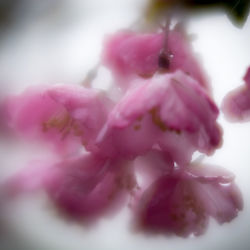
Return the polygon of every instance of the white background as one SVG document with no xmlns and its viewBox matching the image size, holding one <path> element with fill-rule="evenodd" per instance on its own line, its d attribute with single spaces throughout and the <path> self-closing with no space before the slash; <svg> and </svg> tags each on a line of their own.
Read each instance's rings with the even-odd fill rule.
<svg viewBox="0 0 250 250">
<path fill-rule="evenodd" d="M 146 1 L 140 0 L 91 0 L 37 1 L 33 0 L 33 5 L 27 5 L 24 14 L 17 15 L 19 21 L 6 32 L 1 35 L 0 52 L 0 80 L 2 96 L 8 93 L 18 93 L 26 87 L 31 85 L 60 83 L 77 84 L 83 79 L 87 71 L 97 63 L 100 55 L 103 40 L 106 34 L 114 32 L 119 29 L 128 27 L 139 19 Z M 147 237 L 143 235 L 136 235 L 130 232 L 128 228 L 129 215 L 126 209 L 112 220 L 103 220 L 93 230 L 86 230 L 84 226 L 66 222 L 59 218 L 50 206 L 43 194 L 39 194 L 30 201 L 23 201 L 18 207 L 14 205 L 5 217 L 9 225 L 10 232 L 0 239 L 2 247 L 7 242 L 15 240 L 14 249 L 21 249 L 21 244 L 30 245 L 32 249 L 50 250 L 97 249 L 121 249 L 165 250 L 169 249 L 184 250 L 195 250 L 250 249 L 250 194 L 250 123 L 240 124 L 231 124 L 227 122 L 221 113 L 219 120 L 224 129 L 224 143 L 221 149 L 217 150 L 214 156 L 204 160 L 214 164 L 223 166 L 235 173 L 237 182 L 243 194 L 245 204 L 244 209 L 233 222 L 220 226 L 211 220 L 210 227 L 204 236 L 197 238 L 182 239 L 177 237 Z M 224 13 L 212 13 L 208 15 L 193 17 L 190 21 L 188 27 L 189 32 L 198 35 L 193 42 L 194 50 L 199 53 L 212 84 L 216 103 L 220 106 L 222 99 L 227 92 L 243 83 L 242 78 L 248 65 L 250 65 L 250 18 L 241 29 L 234 27 Z M 1 179 L 14 172 L 16 168 L 21 168 L 30 159 L 36 159 L 43 156 L 39 148 L 27 145 L 7 144 L 3 141 L 0 145 Z M 63 7 L 58 7 L 55 3 L 64 3 Z M 55 7 L 49 6 L 53 2 Z"/>
</svg>

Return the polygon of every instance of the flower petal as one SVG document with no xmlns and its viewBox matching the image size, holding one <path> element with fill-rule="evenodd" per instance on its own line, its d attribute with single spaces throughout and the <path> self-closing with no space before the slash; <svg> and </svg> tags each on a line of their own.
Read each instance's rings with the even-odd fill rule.
<svg viewBox="0 0 250 250">
<path fill-rule="evenodd" d="M 97 151 L 95 144 L 95 140 L 100 130 L 106 121 L 109 112 L 113 105 L 111 101 L 100 91 L 93 89 L 89 89 L 78 86 L 74 86 L 74 87 L 66 85 L 61 85 L 50 88 L 48 91 L 49 96 L 58 104 L 62 105 L 66 109 L 70 116 L 73 121 L 72 127 L 75 135 L 80 135 L 82 138 L 82 142 L 88 151 Z"/>
<path fill-rule="evenodd" d="M 241 193 L 239 189 L 234 182 L 234 178 L 233 174 L 226 170 L 219 167 L 212 166 L 206 165 L 202 166 L 197 165 L 193 166 L 191 165 L 187 171 L 192 174 L 192 178 L 196 179 L 195 183 L 196 187 L 196 194 L 199 199 L 203 204 L 206 209 L 207 213 L 212 216 L 220 223 L 229 222 L 237 216 L 238 212 L 243 209 L 243 201 Z"/>
<path fill-rule="evenodd" d="M 121 31 L 109 37 L 105 43 L 103 55 L 103 61 L 113 72 L 117 79 L 117 81 L 121 86 L 125 88 L 129 87 L 130 79 L 136 76 L 149 77 L 159 70 L 159 58 L 160 52 L 164 47 L 165 34 L 163 32 L 157 33 L 137 33 L 130 31 Z M 176 27 L 168 33 L 167 42 L 167 49 L 171 55 L 169 59 L 170 61 L 168 72 L 173 72 L 179 69 L 188 74 L 198 81 L 207 91 L 209 88 L 206 78 L 202 69 L 194 54 L 187 38 L 183 31 L 176 24 Z"/>
<path fill-rule="evenodd" d="M 105 116 L 107 115 L 108 105 L 105 97 L 100 95 L 96 90 L 89 90 L 79 86 L 62 86 L 64 85 L 50 88 L 40 87 L 32 88 L 27 90 L 22 94 L 18 96 L 9 97 L 6 102 L 6 112 L 8 115 L 8 121 L 9 126 L 19 133 L 19 134 L 36 141 L 36 139 L 47 142 L 55 146 L 56 151 L 65 153 L 72 152 L 76 152 L 85 144 L 90 149 L 92 149 L 92 145 L 96 135 L 105 120 Z"/>
<path fill-rule="evenodd" d="M 240 121 L 249 121 L 250 119 L 250 67 L 249 67 L 244 77 L 245 85 L 238 88 L 234 90 L 227 94 L 223 101 L 222 105 L 222 109 L 228 119 L 235 122 Z"/>
<path fill-rule="evenodd" d="M 139 200 L 137 200 L 138 205 L 133 207 L 136 222 L 135 225 L 137 229 L 145 231 L 169 234 L 173 233 L 183 237 L 191 235 L 199 235 L 204 233 L 208 224 L 208 217 L 212 216 L 220 223 L 228 222 L 235 218 L 240 210 L 244 207 L 241 194 L 230 173 L 227 174 L 225 170 L 218 169 L 217 175 L 214 167 L 212 175 L 208 166 L 201 166 L 197 171 L 198 165 L 192 165 L 184 170 L 180 169 L 160 177 L 147 188 Z M 223 176 L 219 175 L 223 172 Z"/>
<path fill-rule="evenodd" d="M 208 222 L 208 215 L 195 196 L 192 183 L 189 179 L 184 179 L 179 176 L 170 176 L 166 175 L 161 177 L 146 190 L 139 204 L 136 214 L 138 220 L 136 226 L 141 230 L 155 233 L 174 234 L 185 237 L 191 234 L 198 235 L 204 233 Z"/>
<path fill-rule="evenodd" d="M 218 109 L 214 103 L 196 81 L 179 70 L 174 73 L 161 75 L 155 75 L 152 79 L 146 80 L 144 79 L 136 80 L 133 88 L 129 89 L 122 99 L 115 107 L 110 114 L 106 125 L 97 138 L 97 142 L 100 148 L 103 148 L 103 152 L 110 155 L 118 153 L 131 158 L 145 153 L 156 145 L 160 146 L 164 151 L 171 154 L 174 160 L 181 164 L 188 163 L 191 159 L 192 153 L 196 150 L 210 154 L 220 145 L 221 139 L 221 131 L 216 122 L 218 114 Z"/>
<path fill-rule="evenodd" d="M 124 204 L 127 199 L 128 195 L 132 191 L 136 184 L 132 168 L 125 162 L 120 160 L 116 161 L 111 161 L 100 158 L 92 154 L 86 154 L 80 157 L 68 159 L 57 163 L 40 163 L 39 166 L 35 165 L 24 170 L 13 177 L 8 181 L 5 188 L 10 196 L 30 193 L 39 190 L 46 190 L 49 197 L 60 211 L 66 216 L 73 219 L 80 219 L 87 223 L 95 220 L 102 216 L 112 214 L 120 208 Z"/>
</svg>

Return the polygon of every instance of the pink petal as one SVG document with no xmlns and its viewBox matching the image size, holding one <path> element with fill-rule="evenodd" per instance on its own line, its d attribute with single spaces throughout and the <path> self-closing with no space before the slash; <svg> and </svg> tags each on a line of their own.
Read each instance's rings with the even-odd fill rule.
<svg viewBox="0 0 250 250">
<path fill-rule="evenodd" d="M 212 216 L 220 223 L 228 222 L 235 218 L 240 210 L 244 207 L 241 194 L 233 180 L 230 173 L 226 174 L 225 170 L 218 169 L 217 175 L 215 167 L 212 174 L 208 166 L 200 166 L 201 170 L 197 171 L 198 166 L 191 165 L 187 170 L 183 171 L 178 170 L 171 174 L 167 174 L 160 177 L 145 191 L 138 203 L 136 208 L 134 208 L 137 229 L 145 231 L 162 233 L 167 234 L 176 234 L 180 236 L 199 235 L 205 232 L 208 222 L 208 217 Z M 223 176 L 219 175 L 223 172 Z"/>
<path fill-rule="evenodd" d="M 117 81 L 121 86 L 125 88 L 129 87 L 130 79 L 136 76 L 149 77 L 159 70 L 158 62 L 160 53 L 164 46 L 164 32 L 156 33 L 137 33 L 130 31 L 121 31 L 109 37 L 105 43 L 103 55 L 103 61 L 113 72 L 117 79 Z M 167 48 L 173 56 L 171 58 L 170 65 L 168 71 L 173 72 L 179 69 L 188 74 L 198 81 L 207 91 L 209 88 L 206 78 L 200 65 L 193 52 L 189 42 L 183 30 L 179 29 L 178 24 L 174 29 L 169 32 L 167 40 Z"/>
<path fill-rule="evenodd" d="M 232 91 L 227 94 L 223 101 L 222 108 L 223 111 L 228 119 L 232 121 L 249 121 L 250 119 L 250 67 L 249 67 L 244 77 L 245 83 L 246 84 Z"/>
<path fill-rule="evenodd" d="M 5 108 L 8 115 L 8 123 L 10 127 L 26 138 L 34 140 L 39 140 L 52 143 L 58 152 L 76 152 L 85 144 L 90 150 L 93 146 L 92 145 L 96 135 L 105 120 L 105 116 L 107 115 L 108 105 L 105 97 L 93 90 L 89 90 L 79 86 L 58 86 L 50 88 L 41 87 L 32 88 L 27 90 L 21 95 L 9 97 L 6 102 Z"/>
<path fill-rule="evenodd" d="M 101 131 L 97 140 L 97 144 L 100 149 L 99 153 L 105 156 L 112 157 L 125 157 L 130 159 L 134 159 L 138 155 L 142 155 L 151 149 L 156 140 L 159 136 L 159 131 L 156 126 L 152 124 L 150 115 L 146 115 L 142 120 L 132 120 L 131 123 L 126 126 L 122 127 L 118 126 L 117 123 L 113 122 L 111 116 L 117 112 L 115 108 L 110 116 L 110 119 Z M 119 116 L 119 110 L 117 114 Z"/>
<path fill-rule="evenodd" d="M 199 182 L 203 183 L 207 183 L 207 182 L 211 183 L 212 181 L 226 184 L 233 181 L 235 177 L 235 175 L 226 169 L 219 166 L 210 165 L 206 164 L 205 166 L 201 164 L 197 163 L 192 163 L 191 165 L 186 168 L 186 172 L 194 178 L 196 178 Z"/>
<path fill-rule="evenodd" d="M 221 131 L 216 122 L 218 114 L 218 109 L 214 103 L 196 81 L 179 70 L 174 73 L 161 75 L 156 75 L 152 78 L 148 80 L 142 79 L 135 80 L 133 88 L 130 88 L 121 100 L 112 111 L 104 128 L 99 135 L 97 141 L 99 146 L 103 152 L 109 155 L 118 154 L 132 158 L 145 153 L 155 145 L 159 146 L 166 152 L 171 153 L 173 160 L 183 164 L 189 162 L 194 151 L 197 150 L 210 154 L 220 145 L 221 139 Z"/>
<path fill-rule="evenodd" d="M 102 215 L 113 212 L 123 204 L 128 193 L 128 191 L 132 190 L 135 184 L 133 174 L 128 166 L 124 168 L 121 163 L 105 161 L 94 157 L 90 155 L 69 164 L 62 168 L 62 166 L 58 166 L 55 170 L 54 176 L 47 182 L 46 187 L 48 193 L 59 209 L 66 213 L 69 216 L 75 218 L 79 217 L 87 220 L 91 220 L 101 216 Z"/>
<path fill-rule="evenodd" d="M 199 198 L 206 210 L 209 215 L 214 217 L 219 223 L 229 222 L 237 216 L 239 210 L 243 210 L 243 201 L 241 193 L 239 189 L 234 182 L 234 175 L 225 169 L 218 167 L 206 165 L 203 166 L 198 164 L 196 165 L 191 165 L 187 172 L 189 175 L 191 172 L 193 178 L 195 179 L 196 190 L 196 194 Z"/>
<path fill-rule="evenodd" d="M 137 227 L 141 230 L 155 233 L 174 234 L 185 237 L 191 234 L 198 235 L 204 233 L 208 222 L 208 216 L 205 210 L 197 200 L 194 194 L 192 183 L 189 179 L 184 179 L 179 176 L 170 176 L 166 175 L 161 177 L 146 190 L 139 204 L 136 212 L 137 220 Z"/>
<path fill-rule="evenodd" d="M 87 89 L 82 87 L 74 86 L 74 87 L 65 85 L 50 88 L 48 91 L 49 96 L 57 103 L 61 105 L 66 109 L 73 121 L 76 121 L 73 125 L 73 130 L 77 136 L 79 132 L 82 139 L 82 144 L 90 151 L 96 151 L 98 150 L 95 145 L 95 140 L 100 130 L 106 121 L 109 112 L 113 105 L 111 101 L 101 92 L 97 90 L 93 89 Z"/>
<path fill-rule="evenodd" d="M 124 205 L 129 193 L 132 191 L 136 184 L 135 178 L 133 173 L 133 169 L 126 162 L 119 160 L 109 160 L 103 159 L 91 154 L 87 154 L 80 157 L 69 159 L 56 163 L 47 163 L 36 165 L 34 164 L 11 178 L 5 186 L 7 191 L 11 196 L 16 195 L 24 194 L 36 191 L 40 189 L 45 189 L 49 197 L 63 214 L 73 219 L 81 219 L 85 222 L 91 222 L 103 215 L 112 214 Z"/>
</svg>

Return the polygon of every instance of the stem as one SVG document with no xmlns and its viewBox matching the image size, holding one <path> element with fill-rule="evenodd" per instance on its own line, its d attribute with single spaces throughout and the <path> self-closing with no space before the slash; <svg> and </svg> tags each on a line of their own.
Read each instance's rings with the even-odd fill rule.
<svg viewBox="0 0 250 250">
<path fill-rule="evenodd" d="M 170 62 L 171 56 L 170 52 L 168 48 L 168 40 L 170 28 L 171 20 L 171 18 L 168 14 L 166 21 L 166 23 L 163 28 L 164 37 L 163 38 L 163 46 L 160 52 L 159 51 L 158 63 L 159 69 L 164 71 L 168 70 L 170 66 Z"/>
<path fill-rule="evenodd" d="M 86 75 L 81 84 L 82 85 L 88 88 L 92 86 L 91 85 L 92 82 L 95 78 L 97 74 L 97 72 L 99 68 L 100 64 L 98 64 L 100 63 L 96 64 L 93 68 L 88 71 Z"/>
</svg>

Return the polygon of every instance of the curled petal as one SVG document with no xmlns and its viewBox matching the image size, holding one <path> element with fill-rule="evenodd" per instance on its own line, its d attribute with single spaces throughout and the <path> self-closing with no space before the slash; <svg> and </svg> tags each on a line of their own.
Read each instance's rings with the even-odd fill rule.
<svg viewBox="0 0 250 250">
<path fill-rule="evenodd" d="M 245 85 L 242 86 L 232 91 L 228 94 L 226 96 L 223 101 L 222 108 L 223 111 L 228 119 L 232 121 L 249 121 L 250 119 L 250 67 L 249 67 L 244 77 Z"/>
<path fill-rule="evenodd" d="M 178 176 L 168 176 L 166 175 L 161 177 L 148 188 L 143 195 L 138 205 L 136 212 L 137 221 L 136 227 L 141 230 L 154 233 L 175 234 L 185 237 L 191 234 L 198 235 L 202 234 L 204 232 L 208 222 L 208 216 L 204 209 L 196 198 L 194 194 L 192 183 L 188 180 L 183 179 Z"/>
<path fill-rule="evenodd" d="M 34 140 L 40 140 L 49 142 L 54 145 L 57 151 L 62 152 L 72 152 L 80 149 L 83 143 L 90 149 L 92 149 L 92 142 L 103 123 L 109 106 L 104 96 L 94 90 L 89 90 L 82 87 L 74 86 L 57 86 L 50 88 L 45 87 L 28 89 L 23 93 L 17 96 L 13 96 L 8 98 L 5 103 L 5 108 L 7 115 L 7 121 L 10 127 L 16 131 L 21 135 Z"/>
<path fill-rule="evenodd" d="M 228 184 L 222 183 L 218 183 L 212 182 L 208 184 L 196 183 L 196 194 L 202 203 L 206 210 L 207 214 L 213 217 L 221 224 L 226 222 L 230 222 L 233 219 L 238 215 L 238 211 L 243 209 L 243 203 L 241 194 L 237 186 L 232 182 L 226 183 Z"/>
<path fill-rule="evenodd" d="M 73 158 L 54 164 L 46 164 L 39 168 L 36 165 L 24 170 L 9 180 L 6 185 L 9 194 L 13 195 L 33 192 L 39 190 L 45 190 L 49 197 L 60 211 L 69 218 L 76 219 L 80 219 L 86 222 L 91 222 L 104 215 L 111 214 L 121 207 L 127 199 L 129 192 L 131 192 L 136 184 L 132 168 L 124 162 L 120 161 L 111 161 L 99 158 L 91 154 L 87 154 L 79 158 Z"/>
<path fill-rule="evenodd" d="M 162 68 L 160 64 L 162 56 L 162 51 L 165 49 L 167 53 L 164 58 L 164 63 L 166 60 L 169 62 L 164 64 L 166 68 L 166 72 L 173 72 L 177 70 L 181 70 L 196 79 L 207 91 L 209 88 L 206 78 L 202 69 L 193 52 L 189 42 L 186 36 L 182 30 L 176 26 L 173 30 L 169 31 L 166 38 L 164 32 L 156 33 L 137 33 L 130 31 L 122 31 L 110 36 L 105 43 L 103 55 L 103 62 L 111 69 L 118 80 L 117 81 L 124 89 L 128 88 L 131 82 L 130 79 L 136 76 L 140 76 L 145 78 L 150 77 L 156 72 Z"/>
<path fill-rule="evenodd" d="M 222 183 L 227 184 L 233 181 L 235 177 L 235 175 L 224 168 L 220 167 L 221 166 L 208 165 L 204 166 L 198 163 L 192 163 L 191 165 L 186 168 L 186 172 L 194 178 L 196 178 L 199 182 L 204 183 L 218 182 L 224 184 Z"/>
<path fill-rule="evenodd" d="M 243 201 L 241 193 L 234 181 L 234 175 L 227 170 L 223 168 L 216 166 L 195 164 L 191 164 L 186 170 L 186 174 L 190 175 L 191 173 L 193 179 L 196 186 L 196 194 L 199 199 L 203 204 L 208 214 L 216 219 L 220 223 L 229 222 L 237 216 L 239 210 L 243 210 Z"/>
<path fill-rule="evenodd" d="M 191 235 L 199 235 L 204 233 L 207 227 L 209 215 L 213 217 L 220 223 L 228 222 L 235 218 L 240 210 L 244 207 L 241 194 L 233 180 L 229 172 L 227 177 L 225 170 L 221 178 L 221 169 L 219 169 L 217 175 L 215 167 L 212 175 L 208 166 L 200 166 L 200 170 L 192 170 L 192 165 L 184 171 L 178 170 L 174 173 L 161 176 L 145 191 L 134 210 L 137 219 L 136 224 L 137 229 L 145 231 L 169 234 L 176 234 L 183 237 Z M 216 176 L 216 178 L 211 178 L 211 176 Z M 196 164 L 195 168 L 199 168 Z M 224 182 L 226 178 L 227 183 Z"/>
<path fill-rule="evenodd" d="M 153 78 L 148 80 L 140 79 L 135 80 L 134 87 L 128 90 L 124 96 L 111 112 L 104 128 L 99 135 L 97 140 L 104 153 L 110 154 L 119 153 L 123 155 L 133 157 L 139 154 L 143 154 L 156 145 L 172 155 L 174 161 L 183 164 L 189 162 L 194 151 L 197 150 L 210 154 L 220 145 L 221 139 L 221 131 L 216 122 L 218 114 L 218 110 L 216 106 L 203 89 L 196 81 L 179 70 L 174 73 L 154 76 Z"/>
<path fill-rule="evenodd" d="M 106 121 L 109 112 L 113 105 L 111 101 L 101 92 L 97 90 L 93 89 L 87 89 L 82 87 L 78 87 L 66 86 L 62 85 L 51 88 L 48 91 L 49 96 L 58 104 L 62 105 L 66 109 L 70 116 L 73 121 L 73 128 L 75 136 L 81 136 L 82 140 L 82 144 L 90 151 L 97 151 L 95 144 L 95 139 L 100 130 Z"/>
<path fill-rule="evenodd" d="M 138 155 L 142 155 L 151 149 L 156 140 L 160 136 L 160 132 L 157 127 L 152 124 L 150 115 L 146 115 L 142 120 L 140 118 L 131 121 L 131 124 L 126 124 L 125 126 L 121 126 L 116 123 L 112 121 L 112 116 L 117 111 L 113 110 L 110 116 L 108 121 L 101 131 L 97 139 L 97 145 L 100 149 L 99 153 L 105 156 L 112 157 L 125 157 L 130 159 L 134 159 Z M 118 123 L 120 122 L 118 119 Z M 119 113 L 116 114 L 119 115 Z"/>
</svg>

